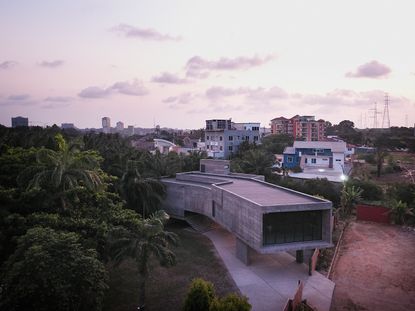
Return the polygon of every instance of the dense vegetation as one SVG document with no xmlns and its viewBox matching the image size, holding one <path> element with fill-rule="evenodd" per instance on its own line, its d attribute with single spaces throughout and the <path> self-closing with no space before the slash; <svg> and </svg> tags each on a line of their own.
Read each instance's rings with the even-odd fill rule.
<svg viewBox="0 0 415 311">
<path fill-rule="evenodd" d="M 145 293 L 145 282 L 150 271 L 149 261 L 167 265 L 175 264 L 175 257 L 170 246 L 178 241 L 175 235 L 164 230 L 164 225 L 168 216 L 159 210 L 165 194 L 164 186 L 157 180 L 160 176 L 173 174 L 184 169 L 194 170 L 203 154 L 193 154 L 185 159 L 176 155 L 155 155 L 132 148 L 128 140 L 115 135 L 93 134 L 84 135 L 75 131 L 62 131 L 56 126 L 44 129 L 35 127 L 11 129 L 0 127 L 0 261 L 1 268 L 0 310 L 101 310 L 108 286 L 108 268 L 130 257 L 136 262 L 140 276 L 140 304 L 144 305 Z"/>
</svg>

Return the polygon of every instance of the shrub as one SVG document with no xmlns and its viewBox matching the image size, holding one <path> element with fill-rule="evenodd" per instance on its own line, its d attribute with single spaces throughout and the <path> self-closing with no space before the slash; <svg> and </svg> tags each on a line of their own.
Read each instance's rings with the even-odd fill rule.
<svg viewBox="0 0 415 311">
<path fill-rule="evenodd" d="M 296 166 L 294 167 L 290 170 L 294 173 L 299 173 L 303 172 L 302 168 L 300 166 Z"/>
<path fill-rule="evenodd" d="M 225 297 L 220 299 L 216 298 L 212 303 L 209 311 L 249 311 L 251 310 L 251 306 L 248 301 L 248 298 L 245 296 L 240 296 L 236 294 L 230 294 Z"/>
<path fill-rule="evenodd" d="M 185 300 L 183 311 L 209 311 L 211 305 L 215 297 L 214 287 L 212 283 L 204 280 L 200 278 L 195 278 L 192 282 Z"/>
<path fill-rule="evenodd" d="M 363 200 L 374 201 L 382 200 L 383 196 L 383 192 L 381 187 L 371 181 L 365 181 L 356 179 L 352 179 L 347 182 L 348 185 L 357 187 L 363 190 L 361 196 Z"/>
</svg>

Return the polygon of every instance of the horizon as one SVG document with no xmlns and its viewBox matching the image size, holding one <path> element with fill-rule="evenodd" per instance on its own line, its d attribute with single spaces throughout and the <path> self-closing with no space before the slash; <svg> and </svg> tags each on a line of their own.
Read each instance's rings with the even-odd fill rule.
<svg viewBox="0 0 415 311">
<path fill-rule="evenodd" d="M 187 0 L 166 3 L 160 0 L 138 2 L 130 0 L 121 3 L 94 0 L 65 2 L 47 1 L 28 3 L 19 0 L 11 2 L 0 2 L 2 48 L 0 52 L 0 124 L 11 126 L 11 117 L 22 116 L 37 125 L 72 123 L 79 128 L 101 128 L 101 118 L 109 115 L 114 125 L 118 120 L 135 127 L 152 128 L 154 123 L 167 128 L 188 129 L 202 129 L 207 119 L 231 119 L 235 122 L 260 122 L 262 127 L 269 127 L 270 120 L 279 116 L 309 115 L 337 124 L 344 119 L 354 122 L 356 128 L 373 128 L 374 103 L 377 102 L 378 128 L 382 127 L 385 93 L 390 94 L 389 110 L 391 126 L 413 127 L 415 120 L 415 45 L 412 39 L 415 22 L 411 15 L 415 8 L 415 4 L 408 0 L 389 2 L 375 1 L 336 3 L 327 0 L 286 2 L 262 1 L 255 4 L 241 3 L 237 1 L 198 3 Z"/>
</svg>

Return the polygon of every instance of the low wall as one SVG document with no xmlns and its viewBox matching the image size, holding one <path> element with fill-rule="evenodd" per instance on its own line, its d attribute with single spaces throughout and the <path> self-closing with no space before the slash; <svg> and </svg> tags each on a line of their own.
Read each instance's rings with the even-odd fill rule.
<svg viewBox="0 0 415 311">
<path fill-rule="evenodd" d="M 379 223 L 383 223 L 387 224 L 390 223 L 389 210 L 388 208 L 382 206 L 370 205 L 362 204 L 358 204 L 356 207 L 356 214 L 357 220 L 370 221 Z"/>
</svg>

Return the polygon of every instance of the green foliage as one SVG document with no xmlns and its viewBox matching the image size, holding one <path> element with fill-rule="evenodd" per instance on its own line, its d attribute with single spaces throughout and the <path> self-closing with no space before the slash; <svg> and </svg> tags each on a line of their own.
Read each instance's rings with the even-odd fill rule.
<svg viewBox="0 0 415 311">
<path fill-rule="evenodd" d="M 353 186 L 355 185 L 351 185 L 345 184 L 342 191 L 341 192 L 340 215 L 344 218 L 348 217 L 350 215 L 355 204 L 361 201 L 361 195 L 363 191 L 358 187 Z"/>
<path fill-rule="evenodd" d="M 356 186 L 354 187 L 359 188 L 362 190 L 361 197 L 363 200 L 368 201 L 378 201 L 383 199 L 383 192 L 382 188 L 375 183 L 371 181 L 365 181 L 357 179 L 349 179 L 351 180 L 347 181 L 347 185 L 352 186 Z"/>
<path fill-rule="evenodd" d="M 127 207 L 136 211 L 144 217 L 144 218 L 159 209 L 166 194 L 165 186 L 159 181 L 153 178 L 143 178 L 138 170 L 140 162 L 130 161 L 127 164 L 127 168 L 121 179 L 121 194 L 127 203 Z"/>
<path fill-rule="evenodd" d="M 294 139 L 291 135 L 283 134 L 275 134 L 273 135 L 269 135 L 264 137 L 261 141 L 261 143 L 260 148 L 265 151 L 272 154 L 282 154 L 285 148 L 285 147 L 293 145 Z"/>
<path fill-rule="evenodd" d="M 274 162 L 274 156 L 262 150 L 252 149 L 247 151 L 243 154 L 241 158 L 237 158 L 232 160 L 231 164 L 233 169 L 237 172 L 252 174 L 263 175 L 267 176 L 267 175 L 271 174 L 271 167 Z"/>
<path fill-rule="evenodd" d="M 106 286 L 107 274 L 104 266 L 97 258 L 96 252 L 92 249 L 84 249 L 80 243 L 79 236 L 73 233 L 63 233 L 45 228 L 33 228 L 20 238 L 15 252 L 4 265 L 2 279 L 2 291 L 0 295 L 0 309 L 15 310 L 101 310 Z"/>
<path fill-rule="evenodd" d="M 246 296 L 242 296 L 232 293 L 222 298 L 216 297 L 214 287 L 212 283 L 204 280 L 200 278 L 195 278 L 192 282 L 189 288 L 189 290 L 184 303 L 183 311 L 247 311 L 251 310 L 251 305 L 250 305 Z"/>
<path fill-rule="evenodd" d="M 193 151 L 188 154 L 189 155 L 182 156 L 182 160 L 183 166 L 182 170 L 185 172 L 192 171 L 199 171 L 199 166 L 201 158 L 202 159 L 206 159 L 208 154 L 204 151 Z"/>
<path fill-rule="evenodd" d="M 389 186 L 387 190 L 387 194 L 390 200 L 400 200 L 404 203 L 405 203 L 410 207 L 411 207 L 415 208 L 415 184 L 411 183 L 396 183 L 394 184 Z"/>
<path fill-rule="evenodd" d="M 183 311 L 209 311 L 211 305 L 215 298 L 215 292 L 213 284 L 200 278 L 198 278 L 193 280 L 191 284 L 187 295 L 184 304 Z"/>
<path fill-rule="evenodd" d="M 146 282 L 150 269 L 151 258 L 155 258 L 163 266 L 170 266 L 175 264 L 176 260 L 175 254 L 171 251 L 170 246 L 177 244 L 177 238 L 176 234 L 164 230 L 164 225 L 170 217 L 163 211 L 159 211 L 151 215 L 149 219 L 137 220 L 128 228 L 120 226 L 114 228 L 111 233 L 110 244 L 110 251 L 114 262 L 118 265 L 127 258 L 132 258 L 136 262 L 138 271 L 140 275 L 140 302 L 141 306 L 145 306 L 145 296 Z"/>
<path fill-rule="evenodd" d="M 220 299 L 216 298 L 212 303 L 210 307 L 209 311 L 250 311 L 252 307 L 251 306 L 248 301 L 248 298 L 245 296 L 241 296 L 234 294 L 230 294 L 225 297 Z"/>
<path fill-rule="evenodd" d="M 401 201 L 402 200 L 396 201 L 398 200 L 393 200 L 389 203 L 390 213 L 390 214 L 395 224 L 399 225 L 403 225 L 407 223 L 407 220 L 414 217 L 415 215 L 413 209 L 408 207 L 406 203 Z"/>
</svg>

